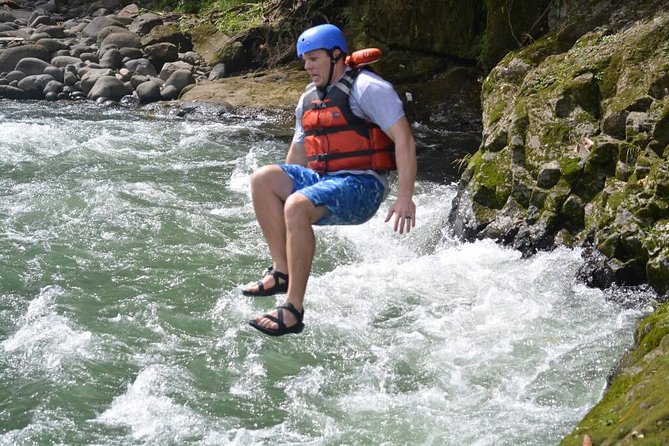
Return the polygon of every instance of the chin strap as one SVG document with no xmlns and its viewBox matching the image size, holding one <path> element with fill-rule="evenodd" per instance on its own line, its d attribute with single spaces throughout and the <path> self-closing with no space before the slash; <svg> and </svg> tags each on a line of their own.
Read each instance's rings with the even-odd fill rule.
<svg viewBox="0 0 669 446">
<path fill-rule="evenodd" d="M 330 58 L 330 66 L 329 73 L 327 81 L 323 87 L 317 89 L 319 97 L 322 101 L 324 99 L 327 93 L 327 88 L 330 84 L 332 80 L 334 73 L 334 69 L 336 62 L 342 58 L 344 54 L 340 51 L 339 55 L 335 57 L 331 48 L 330 50 L 326 50 Z"/>
</svg>

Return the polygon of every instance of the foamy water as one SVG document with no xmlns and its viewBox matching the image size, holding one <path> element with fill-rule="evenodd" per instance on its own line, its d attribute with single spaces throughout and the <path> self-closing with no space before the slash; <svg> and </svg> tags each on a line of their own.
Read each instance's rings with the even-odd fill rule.
<svg viewBox="0 0 669 446">
<path fill-rule="evenodd" d="M 562 249 L 524 259 L 519 253 L 487 241 L 466 244 L 449 238 L 446 221 L 456 186 L 419 181 L 416 188 L 417 226 L 409 235 L 398 236 L 384 220 L 391 198 L 372 221 L 360 226 L 316 228 L 318 248 L 305 302 L 305 331 L 299 336 L 268 338 L 249 327 L 246 321 L 282 302 L 280 297 L 257 299 L 240 296 L 240 286 L 255 279 L 268 263 L 266 248 L 254 219 L 247 182 L 254 167 L 283 158 L 286 144 L 273 136 L 271 118 L 196 119 L 83 106 L 60 108 L 40 104 L 1 102 L 0 137 L 0 222 L 0 444 L 235 444 L 542 445 L 558 443 L 602 395 L 607 373 L 631 342 L 635 322 L 649 309 L 644 305 L 621 307 L 605 292 L 586 288 L 573 279 L 581 262 L 580 251 Z M 646 303 L 652 296 L 638 292 L 630 298 Z"/>
</svg>

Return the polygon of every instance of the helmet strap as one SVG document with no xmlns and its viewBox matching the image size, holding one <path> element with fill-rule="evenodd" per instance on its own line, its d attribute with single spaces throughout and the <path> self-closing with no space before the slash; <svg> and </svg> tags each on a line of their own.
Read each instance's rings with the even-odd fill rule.
<svg viewBox="0 0 669 446">
<path fill-rule="evenodd" d="M 331 49 L 327 49 L 326 51 L 329 56 L 330 60 L 330 65 L 328 79 L 326 83 L 323 87 L 318 89 L 319 91 L 319 95 L 322 99 L 326 96 L 327 88 L 330 84 L 332 80 L 334 73 L 334 69 L 336 62 L 342 58 L 344 53 L 340 51 L 338 56 L 334 57 L 334 51 Z"/>
</svg>

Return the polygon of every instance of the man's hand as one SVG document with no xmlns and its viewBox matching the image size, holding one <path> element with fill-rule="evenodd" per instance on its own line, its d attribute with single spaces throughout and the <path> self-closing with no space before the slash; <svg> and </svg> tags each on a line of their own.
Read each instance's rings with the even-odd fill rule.
<svg viewBox="0 0 669 446">
<path fill-rule="evenodd" d="M 390 208 L 386 217 L 385 222 L 390 221 L 394 213 L 395 217 L 393 227 L 394 231 L 403 234 L 405 230 L 408 234 L 412 228 L 415 227 L 416 221 L 415 211 L 416 209 L 412 199 L 410 198 L 403 198 L 399 197 Z"/>
</svg>

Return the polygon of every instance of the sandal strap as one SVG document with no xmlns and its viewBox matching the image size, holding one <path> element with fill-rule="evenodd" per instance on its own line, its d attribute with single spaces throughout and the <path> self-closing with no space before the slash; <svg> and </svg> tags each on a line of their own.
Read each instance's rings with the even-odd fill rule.
<svg viewBox="0 0 669 446">
<path fill-rule="evenodd" d="M 297 320 L 297 323 L 303 322 L 304 310 L 300 311 L 298 311 L 292 303 L 286 303 L 288 304 L 281 305 L 277 307 L 278 315 L 283 321 L 283 309 L 285 309 L 289 311 L 294 315 Z"/>
<path fill-rule="evenodd" d="M 284 273 L 272 269 L 272 271 L 270 274 L 275 278 L 275 282 L 277 286 L 279 283 L 279 279 L 283 279 L 284 281 L 288 282 L 288 275 Z"/>
</svg>

